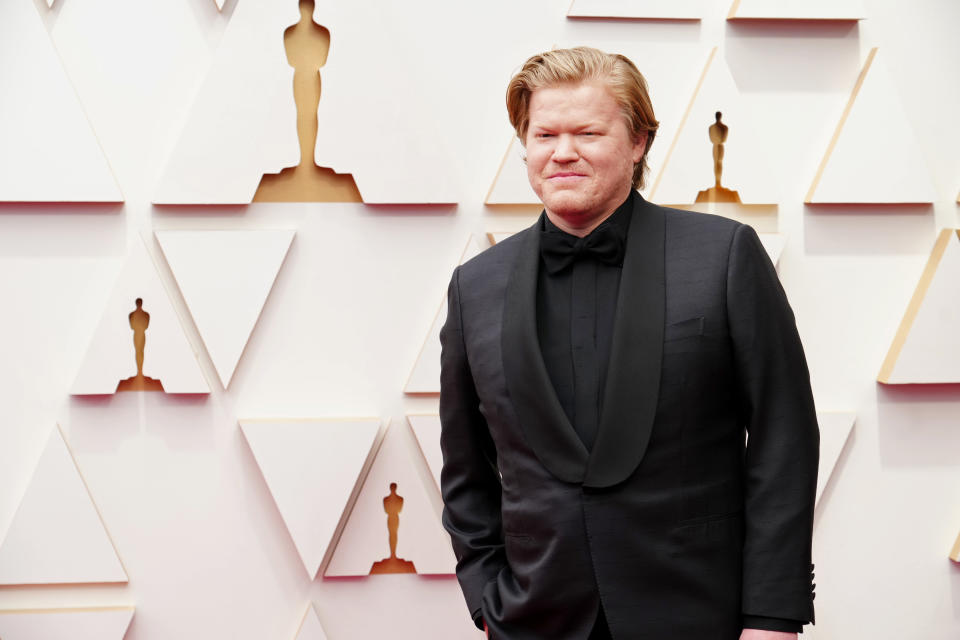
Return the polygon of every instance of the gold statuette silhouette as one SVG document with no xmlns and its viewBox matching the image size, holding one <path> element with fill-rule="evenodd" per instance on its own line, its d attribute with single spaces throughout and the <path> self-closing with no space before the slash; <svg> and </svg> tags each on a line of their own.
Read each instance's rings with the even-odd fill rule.
<svg viewBox="0 0 960 640">
<path fill-rule="evenodd" d="M 332 169 L 316 166 L 314 158 L 318 129 L 317 113 L 321 92 L 321 79 L 319 70 L 326 62 L 330 41 L 329 30 L 313 21 L 314 0 L 299 0 L 301 20 L 284 31 L 284 43 L 288 62 L 294 69 L 293 93 L 297 109 L 297 131 L 300 148 L 300 163 L 295 167 L 284 168 L 279 174 L 264 174 L 253 198 L 253 202 L 363 202 L 352 175 L 335 173 Z"/>
<path fill-rule="evenodd" d="M 396 550 L 398 539 L 399 515 L 403 507 L 404 498 L 396 493 L 397 483 L 390 483 L 390 494 L 383 499 L 384 510 L 387 514 L 387 525 L 389 536 L 390 557 L 373 563 L 370 574 L 406 573 L 416 573 L 414 563 L 396 556 Z"/>
<path fill-rule="evenodd" d="M 715 182 L 713 187 L 699 192 L 696 199 L 696 203 L 713 202 L 741 203 L 738 192 L 721 186 L 721 178 L 723 167 L 724 147 L 729 131 L 728 126 L 721 122 L 722 113 L 718 111 L 715 115 L 715 123 L 709 127 L 709 137 L 713 146 L 713 158 Z"/>
<path fill-rule="evenodd" d="M 146 339 L 146 331 L 149 325 L 150 319 L 150 314 L 143 310 L 143 301 L 141 297 L 135 300 L 136 308 L 128 316 L 130 326 L 134 334 L 135 357 L 137 370 L 137 375 L 120 381 L 115 391 L 164 391 L 160 380 L 148 377 L 143 374 L 143 369 Z"/>
</svg>

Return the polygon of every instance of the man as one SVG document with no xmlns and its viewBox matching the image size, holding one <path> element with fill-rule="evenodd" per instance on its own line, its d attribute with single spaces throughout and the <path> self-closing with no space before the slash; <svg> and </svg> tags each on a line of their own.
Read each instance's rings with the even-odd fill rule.
<svg viewBox="0 0 960 640">
<path fill-rule="evenodd" d="M 450 285 L 448 317 L 442 331 L 441 421 L 443 520 L 458 559 L 457 574 L 473 620 L 494 639 L 776 640 L 791 638 L 813 617 L 810 552 L 819 438 L 807 368 L 792 314 L 773 268 L 753 229 L 728 219 L 662 208 L 647 202 L 633 189 L 642 185 L 646 153 L 658 128 L 642 76 L 628 59 L 586 47 L 534 55 L 511 81 L 506 98 L 511 121 L 526 149 L 529 181 L 546 208 L 538 222 L 456 269 Z"/>
</svg>

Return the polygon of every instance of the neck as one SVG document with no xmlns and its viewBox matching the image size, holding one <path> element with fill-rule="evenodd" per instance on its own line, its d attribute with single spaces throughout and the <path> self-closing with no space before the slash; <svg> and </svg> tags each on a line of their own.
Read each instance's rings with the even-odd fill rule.
<svg viewBox="0 0 960 640">
<path fill-rule="evenodd" d="M 571 235 L 578 237 L 585 237 L 611 216 L 616 210 L 616 208 L 598 217 L 591 219 L 583 225 L 579 226 L 554 213 L 547 209 L 546 214 L 551 222 L 562 231 Z"/>
<path fill-rule="evenodd" d="M 599 216 L 593 218 L 585 219 L 581 222 L 575 217 L 571 220 L 556 213 L 545 207 L 545 214 L 551 222 L 562 231 L 571 235 L 582 238 L 589 234 L 612 215 L 627 199 L 633 191 L 632 185 L 630 188 L 613 208 Z"/>
</svg>

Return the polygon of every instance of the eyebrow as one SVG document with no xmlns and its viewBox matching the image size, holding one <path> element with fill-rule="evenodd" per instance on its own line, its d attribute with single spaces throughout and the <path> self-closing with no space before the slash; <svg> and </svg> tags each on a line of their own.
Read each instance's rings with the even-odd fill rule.
<svg viewBox="0 0 960 640">
<path fill-rule="evenodd" d="M 564 127 L 573 131 L 578 132 L 586 130 L 599 130 L 604 128 L 603 124 L 597 121 L 593 121 L 571 127 Z M 555 131 L 559 128 L 550 124 L 552 123 L 535 123 L 531 121 L 528 127 L 529 131 L 534 129 L 550 131 Z"/>
</svg>

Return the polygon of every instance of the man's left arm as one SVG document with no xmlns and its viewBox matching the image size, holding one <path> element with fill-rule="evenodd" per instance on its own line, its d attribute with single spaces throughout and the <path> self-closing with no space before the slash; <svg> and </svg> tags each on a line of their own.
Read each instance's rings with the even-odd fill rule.
<svg viewBox="0 0 960 640">
<path fill-rule="evenodd" d="M 448 311 L 446 321 L 440 333 L 441 349 L 441 376 L 440 417 L 442 426 L 440 443 L 443 456 L 443 467 L 441 473 L 441 492 L 444 503 L 442 522 L 449 534 L 457 560 L 456 573 L 472 618 L 479 629 L 484 627 L 482 606 L 484 590 L 507 566 L 501 520 L 501 488 L 496 449 L 485 418 L 480 410 L 480 402 L 467 356 L 460 305 L 459 266 L 454 272 L 448 290 Z"/>
<path fill-rule="evenodd" d="M 742 639 L 791 638 L 802 624 L 814 621 L 811 548 L 819 453 L 819 432 L 807 365 L 793 315 L 777 275 L 754 229 L 744 224 L 737 229 L 731 242 L 727 278 L 727 315 L 734 354 L 741 405 L 748 432 L 744 471 L 745 533 L 743 555 L 742 609 L 745 629 Z M 751 625 L 767 631 L 750 632 Z M 793 624 L 785 629 L 780 623 Z"/>
</svg>

